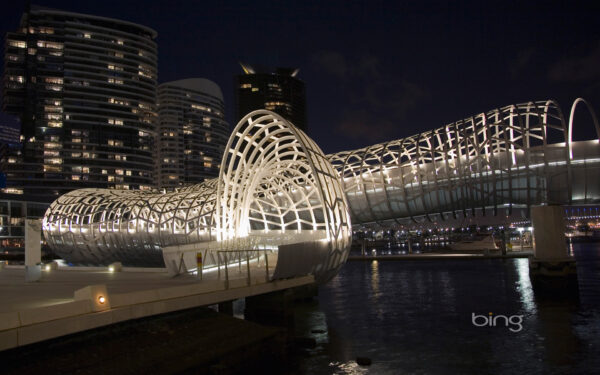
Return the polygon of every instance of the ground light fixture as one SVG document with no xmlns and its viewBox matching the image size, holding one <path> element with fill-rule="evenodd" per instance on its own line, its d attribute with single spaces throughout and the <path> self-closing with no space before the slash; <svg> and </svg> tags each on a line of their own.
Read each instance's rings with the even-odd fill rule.
<svg viewBox="0 0 600 375">
<path fill-rule="evenodd" d="M 105 297 L 102 295 L 101 294 L 98 298 L 98 302 L 101 304 L 104 304 L 106 301 Z"/>
</svg>

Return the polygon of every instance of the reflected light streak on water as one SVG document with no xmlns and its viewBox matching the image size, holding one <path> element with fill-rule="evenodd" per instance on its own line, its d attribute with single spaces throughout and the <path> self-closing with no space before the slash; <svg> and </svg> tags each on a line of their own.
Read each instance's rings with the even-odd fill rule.
<svg viewBox="0 0 600 375">
<path fill-rule="evenodd" d="M 579 300 L 542 297 L 534 294 L 530 280 L 527 259 L 404 261 L 348 262 L 333 280 L 319 289 L 319 303 L 308 307 L 306 312 L 297 315 L 297 321 L 306 318 L 304 324 L 298 324 L 298 335 L 315 337 L 318 345 L 295 363 L 292 374 L 347 374 L 452 373 L 471 374 L 494 373 L 558 374 L 567 373 L 592 373 L 600 367 L 600 255 L 600 243 L 571 245 L 578 262 Z M 489 314 L 523 315 L 523 330 L 512 333 L 506 326 L 477 327 L 472 324 L 472 314 Z M 358 366 L 355 361 L 358 356 L 370 357 L 374 362 L 367 368 Z M 326 328 L 326 333 L 313 334 L 314 327 Z"/>
<path fill-rule="evenodd" d="M 529 264 L 528 259 L 515 259 L 514 264 L 519 278 L 518 283 L 518 290 L 520 294 L 524 310 L 529 314 L 534 314 L 536 309 L 535 302 L 535 298 L 533 289 L 529 275 Z"/>
</svg>

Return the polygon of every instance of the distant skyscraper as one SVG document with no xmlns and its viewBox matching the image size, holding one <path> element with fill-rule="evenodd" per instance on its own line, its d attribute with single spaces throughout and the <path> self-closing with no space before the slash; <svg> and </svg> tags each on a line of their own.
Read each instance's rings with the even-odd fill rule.
<svg viewBox="0 0 600 375">
<path fill-rule="evenodd" d="M 160 187 L 170 189 L 184 185 L 198 183 L 207 178 L 218 177 L 221 160 L 229 135 L 229 129 L 224 116 L 224 104 L 222 92 L 218 85 L 209 80 L 200 78 L 193 78 L 164 83 L 159 86 L 159 133 L 158 178 Z"/>
<path fill-rule="evenodd" d="M 296 77 L 300 69 L 276 68 L 274 72 L 261 69 L 257 69 L 245 64 L 241 64 L 244 74 L 237 75 L 235 85 L 236 109 L 236 122 L 252 110 L 263 109 L 274 111 L 306 132 L 306 98 L 304 82 Z"/>
<path fill-rule="evenodd" d="M 22 148 L 18 155 L 13 155 L 7 164 L 7 184 L 11 192 L 41 195 L 56 195 L 76 188 L 93 187 L 133 189 L 148 189 L 154 185 L 154 139 L 156 130 L 157 46 L 154 40 L 157 35 L 154 30 L 130 22 L 33 6 L 22 17 L 19 31 L 6 34 L 3 108 L 5 112 L 18 116 L 21 121 Z"/>
</svg>

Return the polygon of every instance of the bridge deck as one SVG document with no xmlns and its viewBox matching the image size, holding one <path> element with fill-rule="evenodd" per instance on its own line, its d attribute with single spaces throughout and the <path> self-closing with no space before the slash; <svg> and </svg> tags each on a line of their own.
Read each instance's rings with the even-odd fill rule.
<svg viewBox="0 0 600 375">
<path fill-rule="evenodd" d="M 230 268 L 228 283 L 224 278 L 223 271 L 219 280 L 215 272 L 204 275 L 202 282 L 195 275 L 181 275 L 172 279 L 166 272 L 148 271 L 144 272 L 128 270 L 113 273 L 97 268 L 86 270 L 67 270 L 61 269 L 43 272 L 40 282 L 26 283 L 23 267 L 6 267 L 0 271 L 0 351 L 116 323 L 174 311 L 213 304 L 313 283 L 315 279 L 311 276 L 267 282 L 265 274 L 253 273 L 249 281 L 243 266 L 241 273 L 236 266 Z M 105 285 L 107 302 L 103 308 L 92 299 L 75 299 L 74 291 L 91 285 Z"/>
</svg>

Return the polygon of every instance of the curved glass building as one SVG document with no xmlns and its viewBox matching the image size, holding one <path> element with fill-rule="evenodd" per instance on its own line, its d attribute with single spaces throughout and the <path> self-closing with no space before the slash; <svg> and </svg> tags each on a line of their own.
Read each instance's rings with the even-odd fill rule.
<svg viewBox="0 0 600 375">
<path fill-rule="evenodd" d="M 22 124 L 21 134 L 22 150 L 9 161 L 7 171 L 8 188 L 28 194 L 43 195 L 57 195 L 74 189 L 89 187 L 131 189 L 150 189 L 153 184 L 153 155 L 156 126 L 157 58 L 156 32 L 147 27 L 124 21 L 32 6 L 23 16 L 18 32 L 7 34 L 5 48 L 4 96 L 3 108 L 5 112 L 19 116 Z"/>
<path fill-rule="evenodd" d="M 224 117 L 224 102 L 222 92 L 218 85 L 209 80 L 201 78 L 190 78 L 161 84 L 158 89 L 159 97 L 159 121 L 158 176 L 159 184 L 161 188 L 171 189 L 179 186 L 199 183 L 208 178 L 218 177 L 222 157 L 229 135 L 229 129 Z"/>
</svg>

